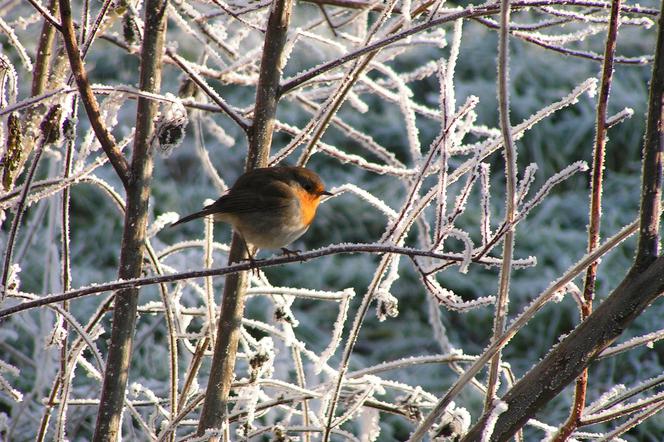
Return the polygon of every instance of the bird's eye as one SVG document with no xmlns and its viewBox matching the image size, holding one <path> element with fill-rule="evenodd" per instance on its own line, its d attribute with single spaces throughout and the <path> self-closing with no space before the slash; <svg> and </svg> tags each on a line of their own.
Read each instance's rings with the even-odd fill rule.
<svg viewBox="0 0 664 442">
<path fill-rule="evenodd" d="M 305 183 L 304 182 L 303 188 L 308 192 L 313 192 L 314 188 L 313 184 L 309 182 Z"/>
</svg>

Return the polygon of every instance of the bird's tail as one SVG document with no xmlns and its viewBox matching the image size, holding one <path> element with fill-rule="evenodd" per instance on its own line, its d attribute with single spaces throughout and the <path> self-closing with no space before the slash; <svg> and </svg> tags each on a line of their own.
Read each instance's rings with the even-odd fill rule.
<svg viewBox="0 0 664 442">
<path fill-rule="evenodd" d="M 190 221 L 199 218 L 201 218 L 211 214 L 215 212 L 208 207 L 205 207 L 205 208 L 198 212 L 193 213 L 180 219 L 171 225 L 170 227 L 173 227 Z"/>
</svg>

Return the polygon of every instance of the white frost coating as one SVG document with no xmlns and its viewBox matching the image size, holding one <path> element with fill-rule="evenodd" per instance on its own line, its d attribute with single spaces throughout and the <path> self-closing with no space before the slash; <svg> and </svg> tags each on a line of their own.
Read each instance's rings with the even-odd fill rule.
<svg viewBox="0 0 664 442">
<path fill-rule="evenodd" d="M 520 207 L 518 217 L 519 221 L 521 219 L 536 206 L 541 203 L 554 186 L 567 179 L 578 172 L 584 172 L 588 170 L 588 164 L 584 161 L 577 161 L 550 177 L 531 199 Z"/>
<path fill-rule="evenodd" d="M 365 114 L 370 110 L 369 105 L 360 98 L 356 92 L 350 91 L 347 96 L 348 103 L 357 111 L 361 114 Z"/>
<path fill-rule="evenodd" d="M 375 408 L 363 407 L 359 414 L 358 421 L 360 427 L 361 441 L 364 442 L 373 442 L 377 440 L 380 435 L 380 412 Z"/>
<path fill-rule="evenodd" d="M 162 230 L 165 227 L 177 221 L 181 217 L 175 212 L 165 212 L 157 217 L 150 226 L 147 232 L 147 236 L 148 238 L 152 237 Z"/>
<path fill-rule="evenodd" d="M 117 114 L 125 101 L 129 98 L 127 94 L 121 92 L 119 93 L 110 93 L 108 97 L 99 105 L 101 117 L 109 132 L 112 139 L 113 137 L 110 133 L 114 127 L 118 124 Z M 101 146 L 92 129 L 89 129 L 86 134 L 81 144 L 74 169 L 77 171 L 83 168 L 86 160 L 91 152 L 97 151 Z"/>
<path fill-rule="evenodd" d="M 252 287 L 247 289 L 246 294 L 249 295 L 281 295 L 298 298 L 309 299 L 333 301 L 339 301 L 349 296 L 353 297 L 355 293 L 354 289 L 350 288 L 340 291 L 328 291 L 299 288 L 285 287 Z"/>
<path fill-rule="evenodd" d="M 1 373 L 0 375 L 0 392 L 3 392 L 9 396 L 13 400 L 16 402 L 21 402 L 23 399 L 23 394 L 19 391 L 13 388 L 9 382 L 5 378 Z M 3 370 L 2 364 L 0 360 L 0 374 Z"/>
<path fill-rule="evenodd" d="M 368 202 L 368 203 L 382 212 L 387 216 L 390 221 L 395 219 L 397 216 L 397 212 L 390 207 L 387 203 L 361 188 L 351 183 L 346 183 L 344 185 L 332 188 L 331 191 L 334 195 L 334 197 L 337 197 L 345 192 L 349 192 L 358 196 Z"/>
<path fill-rule="evenodd" d="M 346 320 L 350 301 L 355 295 L 354 289 L 350 288 L 345 290 L 344 291 L 344 296 L 341 301 L 339 307 L 339 312 L 336 321 L 334 322 L 331 341 L 325 349 L 321 353 L 319 358 L 314 365 L 314 373 L 319 374 L 330 358 L 335 352 L 341 342 L 344 324 Z"/>
<path fill-rule="evenodd" d="M 214 119 L 208 115 L 205 115 L 201 117 L 204 123 L 205 129 L 208 133 L 212 135 L 219 143 L 227 147 L 231 147 L 235 145 L 235 140 L 232 136 L 228 135 L 222 126 L 218 125 Z"/>
<path fill-rule="evenodd" d="M 416 125 L 416 116 L 412 104 L 411 98 L 413 93 L 399 75 L 386 65 L 375 63 L 377 70 L 382 72 L 392 80 L 397 87 L 398 93 L 398 103 L 401 110 L 406 127 L 408 142 L 413 161 L 417 161 L 422 155 L 419 137 L 419 131 Z"/>
<path fill-rule="evenodd" d="M 516 202 L 517 206 L 519 206 L 529 191 L 531 185 L 534 181 L 536 173 L 538 169 L 538 165 L 535 163 L 531 163 L 525 169 L 523 177 L 520 182 L 518 188 L 516 195 Z"/>
<path fill-rule="evenodd" d="M 506 403 L 497 399 L 493 401 L 492 407 L 481 436 L 481 442 L 489 442 L 491 438 L 495 425 L 499 416 L 503 413 L 509 409 Z"/>
<path fill-rule="evenodd" d="M 464 243 L 463 259 L 460 263 L 459 268 L 459 272 L 463 274 L 467 273 L 468 268 L 472 261 L 472 254 L 474 246 L 470 237 L 468 233 L 456 228 L 448 228 L 445 235 L 456 238 Z M 437 250 L 442 252 L 443 248 L 444 238 Z"/>
<path fill-rule="evenodd" d="M 617 354 L 628 350 L 641 345 L 645 345 L 656 342 L 664 338 L 664 329 L 648 334 L 632 338 L 624 342 L 611 347 L 606 349 L 600 353 L 599 357 L 605 357 Z"/>
<path fill-rule="evenodd" d="M 465 301 L 451 290 L 444 288 L 438 282 L 434 275 L 421 276 L 423 281 L 427 289 L 438 301 L 442 305 L 451 310 L 458 311 L 463 311 L 486 306 L 492 304 L 495 300 L 495 296 L 480 297 L 475 300 L 469 301 Z"/>
<path fill-rule="evenodd" d="M 7 35 L 10 42 L 16 50 L 25 68 L 29 72 L 33 72 L 33 65 L 28 55 L 26 50 L 14 32 L 11 26 L 9 26 L 0 16 L 0 30 Z"/>
</svg>

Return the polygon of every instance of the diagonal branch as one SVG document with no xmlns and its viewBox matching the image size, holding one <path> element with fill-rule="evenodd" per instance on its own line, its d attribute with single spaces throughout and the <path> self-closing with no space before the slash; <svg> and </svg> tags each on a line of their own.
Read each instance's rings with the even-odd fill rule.
<svg viewBox="0 0 664 442">
<path fill-rule="evenodd" d="M 66 0 L 59 0 L 63 39 L 69 60 L 79 91 L 83 103 L 91 125 L 97 138 L 124 186 L 127 190 L 130 175 L 128 163 L 117 146 L 106 126 L 102 121 L 98 103 L 92 91 L 81 57 L 74 29 L 70 2 Z"/>
</svg>

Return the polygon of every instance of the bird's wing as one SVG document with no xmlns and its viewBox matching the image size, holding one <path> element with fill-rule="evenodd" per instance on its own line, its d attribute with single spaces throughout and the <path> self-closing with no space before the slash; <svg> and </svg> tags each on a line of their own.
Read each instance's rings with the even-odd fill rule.
<svg viewBox="0 0 664 442">
<path fill-rule="evenodd" d="M 287 207 L 290 205 L 291 192 L 287 185 L 283 183 L 278 183 L 251 189 L 243 186 L 232 189 L 228 194 L 224 195 L 212 204 L 205 207 L 205 211 L 209 213 L 230 213 L 267 212 Z"/>
</svg>

